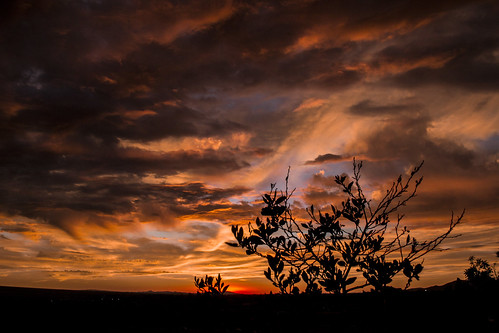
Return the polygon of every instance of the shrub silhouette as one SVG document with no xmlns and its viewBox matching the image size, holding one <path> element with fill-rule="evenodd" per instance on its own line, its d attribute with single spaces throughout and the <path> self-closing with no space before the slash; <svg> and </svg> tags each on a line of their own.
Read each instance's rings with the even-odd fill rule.
<svg viewBox="0 0 499 333">
<path fill-rule="evenodd" d="M 262 196 L 265 205 L 260 212 L 265 219 L 256 218 L 255 225 L 248 223 L 247 234 L 242 226 L 233 225 L 232 231 L 238 243 L 227 243 L 228 245 L 242 247 L 248 255 L 257 255 L 267 259 L 268 267 L 264 274 L 281 293 L 295 294 L 300 292 L 299 282 L 303 281 L 305 285 L 304 293 L 319 293 L 323 291 L 337 293 L 346 293 L 353 290 L 371 286 L 377 291 L 384 291 L 394 278 L 401 271 L 407 280 L 406 289 L 414 279 L 419 279 L 419 275 L 423 269 L 423 262 L 416 262 L 429 252 L 435 250 L 462 220 L 464 211 L 456 218 L 453 213 L 446 232 L 428 241 L 419 241 L 410 235 L 410 230 L 401 224 L 404 215 L 398 215 L 394 222 L 389 218 L 415 196 L 423 177 L 415 179 L 423 163 L 414 168 L 406 180 L 399 176 L 386 191 L 385 196 L 376 203 L 367 199 L 360 184 L 362 162 L 358 163 L 353 159 L 353 176 L 351 180 L 347 175 L 335 176 L 335 181 L 348 198 L 338 206 L 331 205 L 331 213 L 316 212 L 313 205 L 307 209 L 309 222 L 299 222 L 293 215 L 289 202 L 294 191 L 288 192 L 289 168 L 286 180 L 286 191 L 278 193 L 275 184 L 271 184 L 270 192 Z M 393 227 L 393 234 L 387 233 L 389 226 Z M 363 277 L 365 281 L 359 282 L 359 277 Z"/>
<path fill-rule="evenodd" d="M 205 294 L 218 295 L 223 295 L 228 289 L 229 285 L 225 285 L 222 281 L 221 275 L 218 274 L 217 278 L 210 276 L 206 275 L 205 278 L 200 278 L 194 277 L 194 282 L 197 289 L 197 293 Z"/>
<path fill-rule="evenodd" d="M 464 273 L 467 280 L 471 283 L 477 286 L 481 286 L 490 282 L 498 279 L 497 274 L 495 268 L 495 263 L 492 267 L 488 262 L 488 261 L 483 259 L 474 257 L 475 256 L 470 256 L 468 259 L 470 263 L 470 267 L 465 270 Z"/>
</svg>

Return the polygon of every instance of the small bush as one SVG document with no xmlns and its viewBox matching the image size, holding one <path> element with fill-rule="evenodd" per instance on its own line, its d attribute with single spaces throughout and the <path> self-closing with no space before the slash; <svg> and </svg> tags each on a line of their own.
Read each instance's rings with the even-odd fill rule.
<svg viewBox="0 0 499 333">
<path fill-rule="evenodd" d="M 474 284 L 480 285 L 497 279 L 497 275 L 495 269 L 495 267 L 490 265 L 487 260 L 470 256 L 468 260 L 470 263 L 470 267 L 465 270 L 464 273 L 468 281 Z"/>
<path fill-rule="evenodd" d="M 222 281 L 221 275 L 219 273 L 217 278 L 206 275 L 205 278 L 200 278 L 194 277 L 194 282 L 197 289 L 197 293 L 204 294 L 219 295 L 223 295 L 228 289 L 229 285 L 225 285 Z"/>
</svg>

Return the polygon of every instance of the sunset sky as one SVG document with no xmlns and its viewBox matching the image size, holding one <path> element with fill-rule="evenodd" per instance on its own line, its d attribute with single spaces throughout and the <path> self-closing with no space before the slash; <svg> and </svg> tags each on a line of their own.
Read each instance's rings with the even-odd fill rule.
<svg viewBox="0 0 499 333">
<path fill-rule="evenodd" d="M 497 1 L 332 1 L 328 0 L 238 1 L 175 1 L 35 0 L 2 2 L 0 16 L 0 285 L 78 289 L 194 291 L 193 276 L 221 274 L 235 292 L 276 292 L 262 274 L 266 263 L 224 243 L 233 240 L 229 225 L 251 223 L 262 208 L 261 196 L 274 181 L 281 190 L 290 165 L 290 187 L 296 188 L 294 209 L 301 213 L 310 204 L 320 207 L 339 200 L 341 193 L 332 180 L 336 174 L 351 173 L 353 157 L 364 162 L 362 178 L 366 190 L 375 199 L 393 180 L 424 160 L 423 181 L 417 196 L 404 210 L 406 223 L 421 241 L 444 231 L 452 215 L 466 209 L 465 218 L 454 234 L 463 235 L 442 243 L 446 251 L 433 253 L 425 259 L 421 280 L 412 285 L 419 288 L 463 278 L 470 254 L 495 262 L 499 244 L 499 7 Z"/>
</svg>

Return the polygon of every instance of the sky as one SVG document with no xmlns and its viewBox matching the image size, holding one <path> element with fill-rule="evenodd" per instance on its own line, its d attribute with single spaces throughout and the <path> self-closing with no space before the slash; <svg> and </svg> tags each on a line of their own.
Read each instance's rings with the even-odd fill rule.
<svg viewBox="0 0 499 333">
<path fill-rule="evenodd" d="M 76 289 L 195 291 L 192 277 L 220 274 L 234 292 L 276 292 L 263 275 L 266 263 L 224 243 L 233 239 L 229 226 L 254 221 L 262 206 L 261 196 L 274 182 L 281 189 L 290 166 L 289 187 L 295 188 L 293 209 L 301 213 L 311 203 L 327 212 L 328 204 L 341 200 L 341 192 L 332 180 L 336 174 L 352 174 L 352 159 L 363 160 L 362 185 L 375 200 L 393 181 L 424 160 L 423 181 L 416 196 L 403 210 L 405 223 L 419 239 L 429 239 L 445 231 L 452 214 L 466 209 L 465 217 L 454 233 L 462 236 L 445 241 L 441 250 L 427 255 L 421 279 L 412 286 L 423 287 L 463 278 L 470 254 L 494 262 L 499 245 L 499 6 L 496 1 L 342 1 L 310 0 L 266 1 L 169 1 L 41 0 L 1 2 L 0 17 L 0 285 Z"/>
</svg>

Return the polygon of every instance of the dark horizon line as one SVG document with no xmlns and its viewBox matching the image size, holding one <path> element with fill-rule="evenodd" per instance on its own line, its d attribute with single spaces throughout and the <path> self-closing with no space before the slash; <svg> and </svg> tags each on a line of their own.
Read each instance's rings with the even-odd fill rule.
<svg viewBox="0 0 499 333">
<path fill-rule="evenodd" d="M 134 294 L 154 294 L 161 295 L 159 294 L 170 295 L 197 295 L 197 292 L 169 291 L 170 290 L 157 291 L 153 290 L 143 291 L 126 291 L 118 290 L 96 289 L 76 289 L 56 288 L 34 287 L 0 285 L 0 292 L 7 290 L 30 291 L 28 290 L 48 292 L 52 291 L 57 292 L 77 292 L 75 293 L 84 292 L 109 293 Z M 443 288 L 450 287 L 460 281 L 464 282 L 467 280 L 463 280 L 458 277 L 454 280 L 440 285 L 433 285 L 426 287 L 418 287 L 405 289 L 392 287 L 394 290 L 401 291 L 411 291 L 434 290 L 438 290 Z M 242 293 L 227 291 L 225 295 L 279 295 L 279 292 L 259 293 Z M 347 294 L 361 294 L 367 291 L 358 291 L 360 292 L 352 292 Z M 335 295 L 332 293 L 324 292 L 320 295 Z"/>
</svg>

